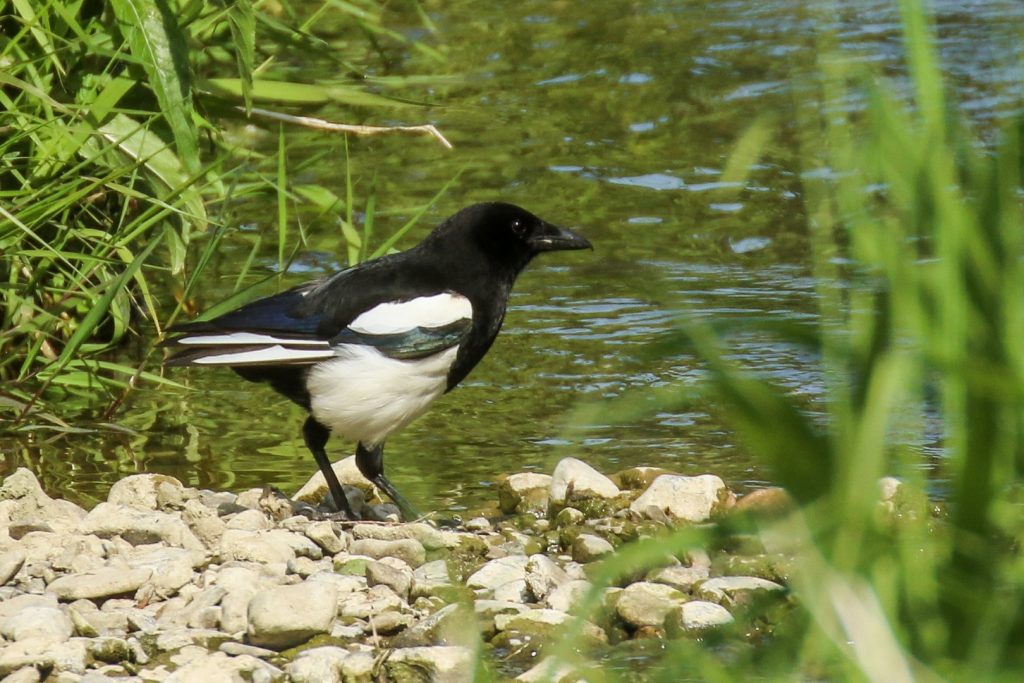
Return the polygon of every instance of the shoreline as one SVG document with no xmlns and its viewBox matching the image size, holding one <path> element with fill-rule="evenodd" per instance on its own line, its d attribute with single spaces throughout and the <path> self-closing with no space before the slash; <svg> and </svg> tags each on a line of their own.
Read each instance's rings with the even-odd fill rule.
<svg viewBox="0 0 1024 683">
<path fill-rule="evenodd" d="M 251 489 L 238 494 L 191 489 L 166 475 L 133 474 L 112 486 L 107 499 L 90 510 L 45 495 L 31 471 L 21 468 L 0 484 L 0 675 L 12 681 L 341 681 L 461 681 L 473 679 L 479 652 L 501 679 L 562 680 L 573 670 L 555 657 L 571 629 L 580 634 L 572 641 L 598 653 L 630 640 L 717 637 L 755 639 L 767 635 L 788 610 L 786 548 L 769 548 L 751 533 L 729 547 L 667 546 L 658 561 L 600 588 L 619 547 L 639 538 L 671 538 L 672 529 L 692 529 L 711 539 L 718 520 L 738 513 L 773 517 L 788 510 L 791 502 L 781 489 L 762 489 L 738 499 L 716 475 L 681 476 L 655 468 L 635 467 L 607 477 L 573 457 L 560 461 L 551 475 L 529 472 L 509 475 L 497 486 L 501 517 L 478 517 L 442 527 L 425 521 L 398 523 L 394 505 L 378 501 L 349 458 L 334 465 L 356 509 L 370 521 L 334 521 L 316 506 L 325 489 L 319 472 L 290 500 L 268 490 Z M 599 603 L 582 621 L 573 616 L 586 598 Z"/>
</svg>

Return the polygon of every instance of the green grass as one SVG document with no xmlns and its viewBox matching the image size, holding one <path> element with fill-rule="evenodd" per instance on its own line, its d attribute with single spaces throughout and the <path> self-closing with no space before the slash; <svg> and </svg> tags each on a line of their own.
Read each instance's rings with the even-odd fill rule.
<svg viewBox="0 0 1024 683">
<path fill-rule="evenodd" d="M 193 294 L 222 237 L 233 230 L 230 206 L 252 194 L 277 196 L 277 249 L 279 273 L 304 238 L 299 213 L 345 214 L 351 227 L 354 196 L 340 198 L 321 185 L 292 183 L 287 152 L 289 127 L 274 123 L 280 134 L 277 153 L 261 157 L 252 150 L 235 147 L 224 129 L 251 114 L 276 115 L 271 106 L 302 114 L 308 106 L 334 102 L 356 107 L 409 107 L 395 98 L 370 92 L 360 81 L 360 61 L 410 42 L 382 25 L 382 8 L 370 1 L 307 3 L 298 8 L 286 2 L 269 5 L 255 2 L 203 3 L 180 0 L 113 0 L 108 3 L 14 1 L 0 6 L 0 105 L 4 110 L 0 149 L 0 418 L 24 425 L 59 419 L 51 404 L 70 393 L 100 407 L 109 417 L 136 381 L 165 381 L 143 370 L 145 358 L 133 366 L 113 362 L 104 354 L 135 336 L 155 337 L 183 311 L 191 311 Z M 345 76 L 329 82 L 300 83 L 280 78 L 278 65 L 311 51 L 329 58 Z M 369 247 L 354 228 L 343 232 L 349 259 L 365 256 Z M 236 290 L 244 287 L 259 241 L 236 277 Z M 332 43 L 316 37 L 314 27 L 329 17 Z M 429 47 L 413 43 L 412 47 L 440 59 Z M 167 290 L 176 292 L 176 306 L 167 306 Z"/>
<path fill-rule="evenodd" d="M 711 396 L 744 443 L 799 503 L 799 510 L 782 521 L 755 524 L 754 530 L 788 539 L 796 558 L 790 584 L 797 608 L 767 647 L 721 651 L 708 644 L 683 643 L 666 649 L 648 680 L 812 679 L 898 681 L 946 679 L 980 681 L 1015 680 L 1024 668 L 1024 513 L 1021 476 L 1024 458 L 1024 218 L 1021 205 L 1023 154 L 1020 119 L 1003 125 L 995 144 L 982 146 L 958 113 L 943 84 L 932 21 L 919 0 L 901 0 L 906 67 L 912 87 L 909 101 L 876 70 L 840 53 L 827 34 L 819 40 L 819 72 L 797 92 L 817 92 L 817 103 L 796 106 L 804 171 L 829 168 L 829 174 L 805 173 L 803 187 L 819 309 L 818 326 L 789 336 L 817 355 L 826 386 L 823 416 L 728 357 L 728 330 L 716 329 L 682 312 L 672 349 L 689 348 L 705 362 L 709 378 L 697 389 L 670 387 L 630 396 L 616 405 L 581 410 L 581 420 L 598 409 L 602 421 L 635 419 L 635 415 Z M 682 547 L 696 539 L 689 529 L 671 538 L 640 542 L 607 561 L 594 593 L 666 543 Z M 739 178 L 771 141 L 770 120 L 756 122 L 738 144 L 728 173 Z M 901 477 L 910 492 L 896 514 L 880 514 L 877 480 L 886 474 Z M 588 666 L 573 654 L 578 643 L 569 641 L 559 650 L 566 659 Z M 865 109 L 845 112 L 834 105 L 860 97 Z M 941 503 L 938 514 L 915 492 L 931 491 Z M 921 445 L 940 444 L 942 457 L 927 456 Z M 617 680 L 606 671 L 597 679 Z"/>
</svg>

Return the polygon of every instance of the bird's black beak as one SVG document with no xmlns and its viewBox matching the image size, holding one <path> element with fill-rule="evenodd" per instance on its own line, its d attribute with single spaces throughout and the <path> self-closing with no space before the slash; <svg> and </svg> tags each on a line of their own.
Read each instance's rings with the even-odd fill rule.
<svg viewBox="0 0 1024 683">
<path fill-rule="evenodd" d="M 531 247 L 537 252 L 563 250 L 593 249 L 591 242 L 581 235 L 571 230 L 558 227 L 548 223 L 544 223 L 543 228 L 530 237 L 528 241 Z"/>
</svg>

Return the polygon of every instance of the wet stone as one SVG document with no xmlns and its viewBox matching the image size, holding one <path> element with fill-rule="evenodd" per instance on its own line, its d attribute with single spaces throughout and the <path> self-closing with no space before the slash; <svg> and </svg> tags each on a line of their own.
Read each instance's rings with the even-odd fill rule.
<svg viewBox="0 0 1024 683">
<path fill-rule="evenodd" d="M 366 572 L 366 579 L 369 586 L 385 585 L 392 589 L 396 594 L 404 599 L 408 599 L 413 577 L 411 570 L 403 571 L 382 562 L 372 562 L 367 565 Z"/>
<path fill-rule="evenodd" d="M 156 510 L 160 507 L 161 498 L 166 499 L 173 496 L 166 489 L 176 489 L 180 492 L 184 488 L 180 481 L 168 475 L 147 473 L 128 476 L 114 483 L 108 493 L 107 502 L 117 505 L 121 505 L 143 509 Z"/>
<path fill-rule="evenodd" d="M 358 555 L 363 555 L 375 559 L 380 559 L 386 557 L 395 557 L 402 560 L 411 567 L 415 568 L 423 564 L 426 558 L 426 550 L 420 541 L 410 538 L 391 540 L 368 539 L 364 538 L 353 541 L 349 548 L 349 552 Z"/>
<path fill-rule="evenodd" d="M 726 606 L 750 604 L 755 598 L 772 594 L 781 595 L 785 592 L 785 588 L 779 584 L 762 578 L 745 576 L 732 576 L 728 577 L 717 577 L 705 580 L 697 586 L 696 594 L 703 599 Z"/>
<path fill-rule="evenodd" d="M 498 484 L 499 504 L 501 511 L 506 514 L 528 514 L 543 515 L 547 512 L 550 494 L 551 476 L 532 472 L 512 474 Z"/>
<path fill-rule="evenodd" d="M 314 635 L 328 632 L 337 609 L 338 597 L 333 587 L 325 583 L 307 582 L 290 586 L 279 586 L 261 591 L 254 596 L 249 604 L 247 613 L 249 641 L 254 645 L 275 649 L 282 649 L 303 643 Z"/>
<path fill-rule="evenodd" d="M 49 606 L 32 606 L 23 609 L 9 616 L 0 623 L 0 633 L 9 640 L 18 641 L 33 639 L 43 639 L 56 643 L 67 641 L 72 635 L 74 631 L 72 620 L 60 608 Z"/>
<path fill-rule="evenodd" d="M 100 599 L 123 595 L 133 594 L 152 574 L 152 570 L 112 566 L 93 572 L 68 575 L 56 579 L 47 586 L 47 591 L 57 596 L 60 600 L 69 601 L 80 599 Z"/>
<path fill-rule="evenodd" d="M 428 524 L 420 522 L 412 522 L 398 525 L 378 524 L 356 524 L 352 529 L 352 535 L 357 539 L 370 539 L 382 541 L 394 541 L 410 539 L 417 541 L 427 550 L 436 550 L 446 547 L 447 543 L 445 536 L 441 531 Z"/>
<path fill-rule="evenodd" d="M 579 534 L 572 543 L 572 556 L 575 561 L 581 563 L 588 563 L 596 560 L 614 551 L 614 548 L 611 543 L 601 537 L 590 534 Z"/>
<path fill-rule="evenodd" d="M 630 509 L 634 514 L 654 519 L 660 514 L 672 520 L 696 523 L 707 521 L 727 503 L 729 493 L 723 481 L 715 475 L 703 475 L 692 477 L 673 475 L 661 475 L 637 498 L 630 504 Z"/>
<path fill-rule="evenodd" d="M 339 536 L 335 531 L 332 523 L 325 521 L 312 522 L 306 526 L 304 533 L 327 553 L 331 555 L 334 555 L 345 550 L 347 546 L 347 537 Z"/>
<path fill-rule="evenodd" d="M 560 507 L 571 501 L 594 498 L 610 499 L 619 495 L 620 490 L 610 479 L 582 461 L 575 458 L 565 458 L 557 464 L 552 477 L 550 491 L 551 504 Z"/>
<path fill-rule="evenodd" d="M 677 631 L 690 632 L 718 628 L 731 624 L 735 620 L 725 608 L 718 604 L 704 601 L 691 601 L 681 604 L 679 608 L 669 615 L 667 625 L 670 634 Z"/>
<path fill-rule="evenodd" d="M 344 674 L 342 664 L 352 654 L 341 647 L 325 646 L 303 651 L 291 662 L 284 668 L 292 683 L 342 683 Z"/>
<path fill-rule="evenodd" d="M 398 683 L 408 681 L 429 681 L 437 683 L 459 683 L 472 680 L 473 666 L 473 651 L 466 647 L 456 646 L 432 646 L 395 649 L 383 664 L 390 678 Z"/>
<path fill-rule="evenodd" d="M 616 610 L 620 618 L 632 627 L 637 628 L 646 626 L 659 628 L 663 626 L 666 618 L 672 610 L 684 601 L 685 597 L 677 590 L 667 585 L 644 582 L 639 582 L 627 586 L 618 596 L 616 603 Z"/>
</svg>

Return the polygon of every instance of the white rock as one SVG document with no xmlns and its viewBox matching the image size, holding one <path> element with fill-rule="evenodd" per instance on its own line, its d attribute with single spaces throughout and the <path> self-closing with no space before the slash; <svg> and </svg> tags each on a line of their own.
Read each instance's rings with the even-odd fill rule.
<svg viewBox="0 0 1024 683">
<path fill-rule="evenodd" d="M 557 657 L 549 656 L 538 662 L 535 666 L 513 679 L 525 683 L 560 683 L 564 681 L 577 680 L 578 670 L 570 664 L 560 661 Z"/>
<path fill-rule="evenodd" d="M 579 534 L 574 540 L 572 544 L 572 556 L 575 561 L 581 563 L 586 563 L 591 562 L 613 552 L 614 548 L 610 542 L 603 538 L 592 534 Z"/>
<path fill-rule="evenodd" d="M 135 546 L 154 543 L 161 541 L 173 546 L 183 547 L 190 550 L 203 550 L 204 546 L 178 515 L 105 502 L 101 503 L 91 510 L 83 521 L 81 527 L 83 532 L 105 538 L 119 536 Z"/>
<path fill-rule="evenodd" d="M 498 490 L 500 508 L 505 514 L 520 513 L 530 513 L 540 515 L 546 514 L 548 506 L 552 476 L 531 472 L 524 472 L 510 475 L 499 483 Z"/>
<path fill-rule="evenodd" d="M 365 619 L 390 611 L 400 611 L 405 605 L 404 601 L 390 588 L 385 585 L 377 585 L 369 588 L 366 592 L 354 593 L 340 597 L 338 605 L 338 612 L 341 617 Z"/>
<path fill-rule="evenodd" d="M 60 553 L 52 559 L 51 566 L 56 572 L 79 573 L 97 570 L 106 565 L 105 557 L 117 554 L 118 549 L 113 541 L 102 540 L 92 535 L 68 534 L 62 534 L 57 542 L 60 546 Z"/>
<path fill-rule="evenodd" d="M 413 568 L 420 566 L 425 562 L 426 552 L 422 543 L 416 539 L 406 538 L 391 540 L 384 540 L 364 538 L 353 541 L 347 551 L 354 555 L 362 555 L 376 559 L 387 557 L 397 557 Z"/>
<path fill-rule="evenodd" d="M 54 580 L 46 587 L 46 591 L 52 593 L 62 600 L 67 601 L 82 599 L 99 599 L 132 594 L 153 575 L 151 569 L 133 569 L 126 566 L 112 565 L 97 571 L 63 576 Z"/>
<path fill-rule="evenodd" d="M 0 586 L 4 586 L 14 578 L 25 563 L 26 558 L 24 553 L 16 549 L 6 549 L 0 549 Z"/>
<path fill-rule="evenodd" d="M 266 532 L 266 536 L 271 539 L 288 544 L 297 557 L 303 557 L 315 560 L 319 560 L 323 558 L 323 552 L 321 548 L 304 534 L 291 532 L 281 529 L 273 529 Z"/>
<path fill-rule="evenodd" d="M 292 683 L 341 683 L 343 674 L 342 669 L 343 661 L 349 657 L 350 653 L 345 649 L 334 646 L 327 646 L 306 650 L 300 653 L 285 669 Z"/>
<path fill-rule="evenodd" d="M 401 561 L 397 560 L 404 568 L 396 568 L 382 561 L 374 561 L 369 563 L 366 568 L 366 579 L 369 586 L 381 584 L 389 587 L 399 596 L 407 601 L 413 578 L 413 574 L 411 569 Z M 383 558 L 394 562 L 396 558 Z"/>
<path fill-rule="evenodd" d="M 276 657 L 278 653 L 273 650 L 262 648 L 233 641 L 228 641 L 223 643 L 218 647 L 218 651 L 223 652 L 229 656 L 248 655 L 260 658 L 269 658 Z"/>
<path fill-rule="evenodd" d="M 234 515 L 226 523 L 226 529 L 240 529 L 252 531 L 258 531 L 267 530 L 273 528 L 273 524 L 261 510 L 255 509 L 248 509 Z"/>
<path fill-rule="evenodd" d="M 434 595 L 450 587 L 451 583 L 447 563 L 443 560 L 436 560 L 422 564 L 413 570 L 413 583 L 410 590 L 410 597 L 413 601 L 417 597 Z"/>
<path fill-rule="evenodd" d="M 664 584 L 688 593 L 699 582 L 708 578 L 710 567 L 699 565 L 689 567 L 679 566 L 664 567 L 651 571 L 648 575 L 647 580 L 654 583 Z"/>
<path fill-rule="evenodd" d="M 45 594 L 21 594 L 4 600 L 0 600 L 0 623 L 9 617 L 17 614 L 23 610 L 34 607 L 58 607 L 58 601 L 55 595 L 43 593 Z"/>
<path fill-rule="evenodd" d="M 464 528 L 468 531 L 482 533 L 492 531 L 492 524 L 484 517 L 480 516 L 469 520 L 464 523 Z"/>
<path fill-rule="evenodd" d="M 56 644 L 51 638 L 29 638 L 6 645 L 0 649 L 0 676 L 5 676 L 10 673 L 29 666 L 39 669 L 52 669 L 51 678 L 62 672 L 81 674 L 85 673 L 88 654 L 86 646 L 87 639 L 79 638 Z"/>
<path fill-rule="evenodd" d="M 269 681 L 284 674 L 280 670 L 254 657 L 244 655 L 231 657 L 221 652 L 208 653 L 198 649 L 190 647 L 171 657 L 173 663 L 179 666 L 164 679 L 164 683 L 195 683 L 201 681 L 205 683 L 243 683 L 249 680 L 256 681 L 260 680 Z"/>
<path fill-rule="evenodd" d="M 43 638 L 29 639 L 5 645 L 0 648 L 0 677 L 4 677 L 11 673 L 23 668 L 48 669 L 53 667 L 52 641 Z"/>
<path fill-rule="evenodd" d="M 149 569 L 153 572 L 148 583 L 163 595 L 169 595 L 191 581 L 193 577 L 193 570 L 204 565 L 204 554 L 198 551 L 181 548 L 157 546 L 139 546 L 124 559 L 132 567 L 138 569 Z"/>
<path fill-rule="evenodd" d="M 5 619 L 0 626 L 0 633 L 9 640 L 20 641 L 32 638 L 43 638 L 55 643 L 67 641 L 73 634 L 73 626 L 71 619 L 60 608 L 49 606 L 35 606 L 25 608 Z"/>
<path fill-rule="evenodd" d="M 216 648 L 217 644 L 223 640 L 224 634 L 220 631 L 209 629 L 180 629 L 174 629 L 157 631 L 154 638 L 151 642 L 159 652 L 171 652 L 188 648 L 198 648 L 205 652 Z"/>
<path fill-rule="evenodd" d="M 466 582 L 470 588 L 485 590 L 493 590 L 499 586 L 518 580 L 526 581 L 526 569 L 529 559 L 521 555 L 513 555 L 488 561 L 469 577 Z"/>
<path fill-rule="evenodd" d="M 637 582 L 628 586 L 619 594 L 616 604 L 616 611 L 625 622 L 637 628 L 646 626 L 653 627 L 662 627 L 668 614 L 676 607 L 684 602 L 685 597 L 678 590 L 666 585 L 647 582 Z"/>
<path fill-rule="evenodd" d="M 877 483 L 879 491 L 879 499 L 883 502 L 892 502 L 896 497 L 904 483 L 900 479 L 891 476 L 887 476 L 879 479 Z"/>
<path fill-rule="evenodd" d="M 513 628 L 515 624 L 528 622 L 556 626 L 565 624 L 573 619 L 570 615 L 562 611 L 551 609 L 526 609 L 520 612 L 504 613 L 495 615 L 494 619 L 495 627 L 499 632 Z"/>
<path fill-rule="evenodd" d="M 315 582 L 319 581 L 331 584 L 335 589 L 340 597 L 352 593 L 364 591 L 368 588 L 368 583 L 365 577 L 353 575 L 337 574 L 332 571 L 325 571 L 313 574 L 307 578 L 307 582 Z"/>
<path fill-rule="evenodd" d="M 561 506 L 566 504 L 567 495 L 571 495 L 572 499 L 584 498 L 613 498 L 619 495 L 620 490 L 610 479 L 582 461 L 575 458 L 565 458 L 557 464 L 552 476 L 550 491 L 550 499 L 553 504 Z"/>
<path fill-rule="evenodd" d="M 221 562 L 227 562 L 233 560 L 261 563 L 285 563 L 295 558 L 296 554 L 288 540 L 270 532 L 259 532 L 240 529 L 226 529 L 222 535 L 218 549 L 218 555 Z M 283 532 L 290 535 L 290 532 Z"/>
<path fill-rule="evenodd" d="M 4 683 L 39 683 L 41 676 L 39 670 L 32 666 L 26 666 L 7 675 L 3 680 Z M 0 676 L 4 671 L 0 670 Z"/>
<path fill-rule="evenodd" d="M 498 586 L 491 591 L 491 596 L 494 600 L 503 601 L 514 601 L 524 603 L 530 602 L 531 598 L 531 594 L 525 579 L 517 579 Z"/>
<path fill-rule="evenodd" d="M 395 525 L 367 524 L 356 524 L 352 529 L 352 535 L 357 539 L 372 539 L 384 541 L 392 541 L 406 539 L 413 539 L 422 544 L 425 549 L 432 550 L 440 549 L 446 547 L 446 540 L 444 534 L 436 528 L 426 523 L 418 522 Z"/>
<path fill-rule="evenodd" d="M 550 592 L 545 599 L 545 603 L 548 607 L 565 612 L 571 612 L 591 588 L 592 584 L 587 580 L 573 579 L 559 586 Z"/>
<path fill-rule="evenodd" d="M 216 573 L 211 575 L 206 579 L 206 583 L 213 583 L 229 591 L 247 589 L 252 590 L 277 584 L 277 581 L 261 573 L 256 565 L 245 566 L 241 565 L 224 565 Z"/>
<path fill-rule="evenodd" d="M 538 608 L 540 609 L 527 609 L 521 612 L 513 614 L 499 614 L 494 617 L 495 628 L 499 631 L 513 630 L 544 637 L 558 637 L 575 618 L 567 613 L 552 609 Z M 584 622 L 581 633 L 586 637 L 601 642 L 607 642 L 607 636 L 603 629 L 589 622 Z"/>
<path fill-rule="evenodd" d="M 182 519 L 201 542 L 209 549 L 216 549 L 219 545 L 226 526 L 225 522 L 221 519 L 215 510 L 203 504 L 197 499 L 186 501 L 182 515 Z"/>
<path fill-rule="evenodd" d="M 344 659 L 341 664 L 343 679 L 347 682 L 357 682 L 372 681 L 376 678 L 377 668 L 377 657 L 373 652 L 363 651 L 358 651 L 350 654 L 350 656 Z"/>
<path fill-rule="evenodd" d="M 769 593 L 782 592 L 786 589 L 781 585 L 772 581 L 757 577 L 729 576 L 712 578 L 702 581 L 697 587 L 697 594 L 704 599 L 724 605 L 742 604 L 752 599 L 756 593 Z"/>
<path fill-rule="evenodd" d="M 332 523 L 327 521 L 317 521 L 311 523 L 305 528 L 304 533 L 308 538 L 316 543 L 328 554 L 333 555 L 345 550 L 347 546 L 347 536 L 344 535 L 340 536 L 335 531 Z"/>
<path fill-rule="evenodd" d="M 472 680 L 474 658 L 472 650 L 466 647 L 456 646 L 429 646 L 405 648 L 394 650 L 385 662 L 385 669 L 393 680 L 428 680 L 434 683 L 461 683 Z"/>
<path fill-rule="evenodd" d="M 342 485 L 358 489 L 365 494 L 372 494 L 374 487 L 360 472 L 355 462 L 355 456 L 350 456 L 333 464 L 332 468 Z M 328 493 L 326 481 L 322 473 L 318 470 L 300 489 L 295 495 L 294 499 L 314 504 L 319 503 Z M 349 496 L 350 503 L 356 502 Z"/>
<path fill-rule="evenodd" d="M 673 519 L 697 523 L 709 520 L 727 500 L 729 493 L 723 481 L 718 476 L 706 474 L 692 477 L 676 475 L 660 475 L 630 506 L 630 510 L 637 515 L 651 517 L 662 513 Z"/>
<path fill-rule="evenodd" d="M 8 526 L 12 523 L 24 523 L 39 522 L 44 523 L 57 532 L 71 531 L 77 528 L 86 513 L 82 508 L 68 501 L 51 499 L 42 489 L 34 474 L 26 468 L 21 467 L 4 479 L 0 489 L 0 527 Z"/>
<path fill-rule="evenodd" d="M 226 596 L 228 592 L 221 586 L 208 586 L 191 595 L 191 599 L 186 608 L 182 610 L 172 622 L 176 625 L 184 625 L 194 629 L 215 629 L 220 619 L 222 610 L 218 606 Z M 160 622 L 162 627 L 165 622 L 163 613 L 161 615 Z"/>
<path fill-rule="evenodd" d="M 226 633 L 234 635 L 247 632 L 248 626 L 248 610 L 250 602 L 256 593 L 255 589 L 239 589 L 228 592 L 222 599 L 220 606 L 220 629 Z"/>
<path fill-rule="evenodd" d="M 126 477 L 114 483 L 109 492 L 107 501 L 110 503 L 144 509 L 157 510 L 159 505 L 158 500 L 158 490 L 161 485 L 182 489 L 183 485 L 175 478 L 168 475 L 145 473 Z"/>
<path fill-rule="evenodd" d="M 534 598 L 533 602 L 543 602 L 552 590 L 568 582 L 570 577 L 553 561 L 543 554 L 534 554 L 528 558 L 525 573 L 525 579 L 529 590 Z"/>
<path fill-rule="evenodd" d="M 722 606 L 714 603 L 703 601 L 689 601 L 679 607 L 678 618 L 680 627 L 684 630 L 695 631 L 723 626 L 733 622 L 734 620 L 730 613 Z"/>
<path fill-rule="evenodd" d="M 304 642 L 314 635 L 328 632 L 337 610 L 338 602 L 337 592 L 330 584 L 319 582 L 308 582 L 289 586 L 281 586 L 261 591 L 251 600 L 247 611 L 249 641 L 256 645 L 276 649 L 284 649 Z"/>
</svg>

